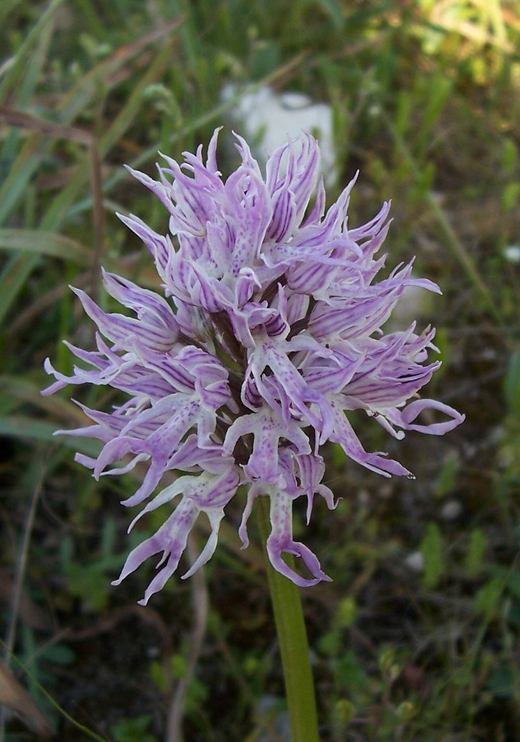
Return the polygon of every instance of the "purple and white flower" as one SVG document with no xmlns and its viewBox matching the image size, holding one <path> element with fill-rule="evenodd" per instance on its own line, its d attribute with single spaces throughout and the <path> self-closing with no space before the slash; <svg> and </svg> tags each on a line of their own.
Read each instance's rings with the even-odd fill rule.
<svg viewBox="0 0 520 742">
<path fill-rule="evenodd" d="M 82 364 L 67 378 L 46 361 L 45 369 L 56 381 L 43 392 L 48 395 L 69 384 L 106 385 L 124 394 L 124 400 L 109 413 L 81 407 L 93 424 L 65 433 L 98 439 L 103 446 L 96 459 L 78 453 L 75 459 L 92 470 L 94 476 L 122 474 L 139 464 L 148 467 L 140 488 L 124 504 L 131 507 L 149 500 L 138 517 L 180 496 L 181 500 L 159 530 L 130 553 L 116 585 L 154 554 L 162 554 L 159 571 L 145 593 L 144 603 L 165 584 L 179 564 L 190 531 L 202 511 L 210 522 L 211 534 L 199 557 L 183 577 L 188 577 L 213 556 L 224 510 L 241 485 L 247 489 L 247 501 L 239 531 L 244 547 L 248 544 L 247 521 L 257 496 L 270 497 L 271 532 L 266 547 L 273 566 L 301 587 L 328 579 L 314 553 L 292 537 L 292 501 L 306 497 L 308 523 L 315 495 L 321 495 L 330 509 L 335 507 L 333 492 L 321 482 L 326 468 L 319 450 L 329 440 L 339 444 L 351 459 L 383 476 L 411 476 L 408 470 L 382 452 L 367 452 L 353 429 L 348 413 L 362 409 L 398 440 L 409 430 L 441 436 L 461 423 L 465 417 L 443 403 L 418 396 L 440 363 L 427 361 L 435 333 L 429 328 L 418 334 L 414 324 L 405 331 L 385 334 L 382 327 L 409 285 L 440 293 L 435 283 L 412 276 L 412 262 L 396 267 L 386 279 L 376 281 L 387 256 L 376 257 L 388 231 L 388 202 L 366 225 L 350 229 L 346 215 L 355 177 L 327 211 L 317 142 L 309 134 L 280 148 L 269 158 L 264 178 L 244 139 L 235 134 L 241 165 L 225 180 L 217 167 L 217 129 L 210 142 L 205 160 L 201 147 L 180 165 L 169 157 L 158 169 L 158 180 L 132 170 L 132 174 L 159 199 L 169 213 L 169 234 L 158 234 L 135 216 L 119 217 L 142 240 L 155 261 L 164 296 L 109 273 L 102 274 L 107 292 L 135 315 L 105 313 L 83 291 L 75 290 L 86 312 L 98 327 L 97 350 L 87 351 L 67 345 Z M 282 558 L 285 552 L 297 556 L 306 569 L 307 577 L 291 569 Z M 418 422 L 419 415 L 429 408 L 445 415 L 443 422 Z M 163 486 L 165 473 L 183 472 L 171 485 Z"/>
</svg>

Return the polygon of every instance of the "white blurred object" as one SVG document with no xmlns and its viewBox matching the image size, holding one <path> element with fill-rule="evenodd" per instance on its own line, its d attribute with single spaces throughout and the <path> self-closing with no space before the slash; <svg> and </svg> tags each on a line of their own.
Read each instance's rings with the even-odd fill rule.
<svg viewBox="0 0 520 742">
<path fill-rule="evenodd" d="M 423 571 L 424 565 L 424 558 L 421 552 L 417 551 L 408 555 L 405 559 L 405 563 L 408 567 L 414 571 L 419 572 Z"/>
<path fill-rule="evenodd" d="M 459 501 L 455 500 L 449 500 L 442 506 L 441 511 L 441 515 L 444 520 L 454 520 L 461 514 L 462 510 L 462 505 Z"/>
<path fill-rule="evenodd" d="M 504 255 L 505 259 L 512 263 L 516 264 L 520 264 L 520 246 L 516 245 L 510 245 L 504 248 Z"/>
<path fill-rule="evenodd" d="M 337 177 L 333 135 L 333 115 L 331 106 L 324 103 L 315 103 L 306 95 L 296 92 L 275 93 L 269 86 L 263 86 L 256 91 L 242 95 L 231 113 L 232 121 L 242 124 L 244 136 L 258 146 L 254 147 L 256 156 L 265 164 L 269 156 L 280 146 L 298 137 L 303 130 L 316 135 L 320 143 L 322 173 L 328 186 L 334 185 Z M 221 98 L 226 101 L 237 95 L 239 91 L 235 85 L 227 83 L 222 90 Z"/>
<path fill-rule="evenodd" d="M 414 320 L 427 314 L 431 303 L 431 298 L 430 293 L 421 288 L 416 286 L 407 286 L 404 291 L 400 302 L 397 303 L 386 326 L 387 331 L 392 332 L 406 330 Z"/>
</svg>

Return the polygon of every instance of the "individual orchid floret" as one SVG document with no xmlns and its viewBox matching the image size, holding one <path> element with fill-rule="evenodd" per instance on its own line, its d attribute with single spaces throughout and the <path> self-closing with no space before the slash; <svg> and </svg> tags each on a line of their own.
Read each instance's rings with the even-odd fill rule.
<svg viewBox="0 0 520 742">
<path fill-rule="evenodd" d="M 104 288 L 126 311 L 117 314 L 103 310 L 83 291 L 74 289 L 86 312 L 98 328 L 95 351 L 67 345 L 78 360 L 70 377 L 58 372 L 47 358 L 44 369 L 56 379 L 43 393 L 51 394 L 69 384 L 106 386 L 115 392 L 110 412 L 79 405 L 91 424 L 59 433 L 92 438 L 101 443 L 97 457 L 77 453 L 76 460 L 91 470 L 95 478 L 138 472 L 141 480 L 136 492 L 124 501 L 126 508 L 145 504 L 130 526 L 158 507 L 170 508 L 161 527 L 130 552 L 116 585 L 153 556 L 161 554 L 157 573 L 146 590 L 144 604 L 174 574 L 183 556 L 190 532 L 202 512 L 209 521 L 210 535 L 199 556 L 182 575 L 187 578 L 211 558 L 217 545 L 219 526 L 240 487 L 247 494 L 239 530 L 244 549 L 249 543 L 247 523 L 258 497 L 269 497 L 271 528 L 265 547 L 273 567 L 298 585 L 307 587 L 328 579 L 313 551 L 293 537 L 292 512 L 302 501 L 308 525 L 316 496 L 321 496 L 330 510 L 336 506 L 334 494 L 324 482 L 325 466 L 321 450 L 328 440 L 340 445 L 350 459 L 383 476 L 411 476 L 409 470 L 383 452 L 367 452 L 355 431 L 356 414 L 365 413 L 398 441 L 409 431 L 441 436 L 461 423 L 465 417 L 440 401 L 420 397 L 420 391 L 441 364 L 428 356 L 436 351 L 432 328 L 417 332 L 415 323 L 400 332 L 385 332 L 385 324 L 409 285 L 439 293 L 435 283 L 413 276 L 411 263 L 399 265 L 378 281 L 387 255 L 377 256 L 389 230 L 389 202 L 366 224 L 351 228 L 346 214 L 357 174 L 327 211 L 318 142 L 308 133 L 273 152 L 263 175 L 245 140 L 235 134 L 240 163 L 226 179 L 217 165 L 217 129 L 204 159 L 202 147 L 185 155 L 182 164 L 167 156 L 158 168 L 158 179 L 129 170 L 164 205 L 169 228 L 158 234 L 136 216 L 119 217 L 142 241 L 154 260 L 162 292 L 145 289 L 115 274 L 103 272 Z M 283 559 L 286 553 L 295 556 L 295 569 Z"/>
<path fill-rule="evenodd" d="M 142 515 L 157 508 L 182 494 L 181 502 L 157 532 L 134 549 L 127 558 L 119 578 L 113 584 L 117 585 L 129 574 L 136 570 L 145 560 L 159 552 L 163 554 L 158 566 L 164 564 L 162 570 L 157 574 L 148 587 L 141 603 L 146 604 L 151 595 L 160 590 L 175 571 L 185 548 L 190 531 L 197 519 L 200 512 L 205 512 L 210 524 L 211 532 L 207 542 L 198 558 L 182 578 L 188 578 L 211 558 L 217 546 L 219 525 L 224 515 L 224 507 L 234 495 L 240 478 L 237 467 L 231 463 L 223 474 L 217 475 L 206 471 L 196 476 L 182 476 L 150 501 L 130 525 L 129 530 Z"/>
</svg>

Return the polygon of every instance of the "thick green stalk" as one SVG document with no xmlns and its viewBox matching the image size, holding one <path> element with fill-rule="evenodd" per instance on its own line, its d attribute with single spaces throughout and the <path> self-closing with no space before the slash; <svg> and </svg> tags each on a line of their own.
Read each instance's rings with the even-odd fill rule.
<svg viewBox="0 0 520 742">
<path fill-rule="evenodd" d="M 290 742 L 318 742 L 319 738 L 315 696 L 313 678 L 309 660 L 309 648 L 299 589 L 296 585 L 273 569 L 264 550 L 270 592 L 282 662 L 286 694 L 292 734 Z M 258 520 L 264 546 L 270 531 L 269 507 L 267 497 L 260 497 L 257 501 Z"/>
</svg>

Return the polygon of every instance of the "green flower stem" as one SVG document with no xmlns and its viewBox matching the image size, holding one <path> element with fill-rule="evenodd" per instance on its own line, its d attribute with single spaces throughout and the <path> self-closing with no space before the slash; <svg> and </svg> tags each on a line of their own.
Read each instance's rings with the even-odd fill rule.
<svg viewBox="0 0 520 742">
<path fill-rule="evenodd" d="M 309 650 L 306 630 L 299 589 L 296 585 L 272 568 L 265 551 L 265 544 L 270 531 L 269 509 L 268 498 L 260 497 L 257 501 L 257 514 L 264 550 L 270 592 L 283 667 L 284 680 L 292 734 L 290 742 L 319 742 L 314 684 L 309 659 Z"/>
</svg>

